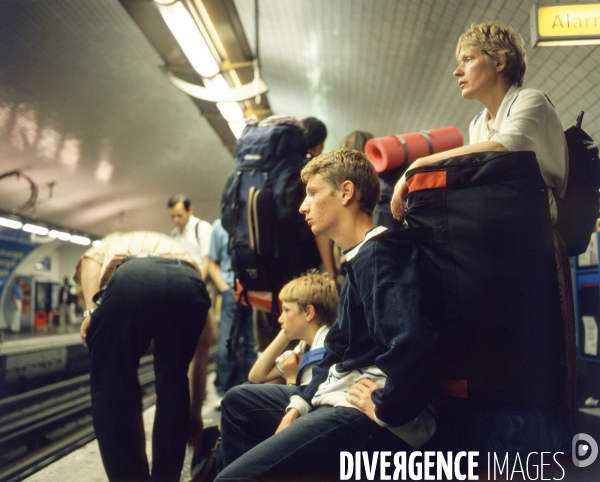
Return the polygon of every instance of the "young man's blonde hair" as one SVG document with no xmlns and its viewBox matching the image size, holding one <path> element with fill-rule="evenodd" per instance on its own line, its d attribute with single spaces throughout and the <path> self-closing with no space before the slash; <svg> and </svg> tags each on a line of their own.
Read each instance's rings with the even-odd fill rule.
<svg viewBox="0 0 600 482">
<path fill-rule="evenodd" d="M 352 149 L 345 148 L 319 155 L 310 161 L 301 171 L 301 179 L 306 184 L 311 176 L 320 174 L 330 187 L 332 193 L 339 189 L 342 183 L 346 181 L 352 181 L 359 194 L 359 205 L 361 210 L 370 217 L 380 197 L 380 186 L 378 176 L 373 165 L 364 154 Z"/>
<path fill-rule="evenodd" d="M 456 57 L 463 50 L 467 48 L 473 48 L 482 52 L 490 64 L 495 60 L 504 64 L 504 54 L 506 57 L 506 67 L 502 73 L 510 85 L 522 86 L 527 64 L 524 39 L 516 32 L 511 28 L 500 23 L 500 22 L 493 21 L 470 26 L 472 27 L 461 35 L 458 41 L 456 49 Z"/>
<path fill-rule="evenodd" d="M 307 305 L 312 305 L 315 310 L 315 315 L 316 323 L 320 326 L 324 325 L 329 326 L 334 322 L 337 316 L 337 307 L 339 295 L 335 282 L 329 279 L 328 274 L 320 272 L 316 270 L 312 270 L 289 282 L 282 288 L 279 294 L 279 298 L 283 301 L 288 302 L 295 302 L 304 310 Z"/>
</svg>

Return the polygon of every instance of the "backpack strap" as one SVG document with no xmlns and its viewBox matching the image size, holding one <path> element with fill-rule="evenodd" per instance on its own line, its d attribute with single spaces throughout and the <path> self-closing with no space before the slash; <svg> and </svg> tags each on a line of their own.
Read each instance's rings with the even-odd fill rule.
<svg viewBox="0 0 600 482">
<path fill-rule="evenodd" d="M 242 300 L 246 301 L 247 306 L 251 307 L 250 301 L 248 298 L 248 291 L 244 288 L 240 294 L 236 304 L 236 308 L 226 343 L 227 353 L 227 359 L 230 363 L 234 360 L 239 340 L 240 329 L 241 329 L 239 320 L 241 319 L 240 315 L 243 308 Z"/>
<path fill-rule="evenodd" d="M 319 362 L 323 358 L 326 351 L 324 347 L 312 349 L 305 353 L 297 371 L 296 384 L 300 386 L 301 376 L 302 372 L 307 365 Z"/>
<path fill-rule="evenodd" d="M 474 127 L 477 123 L 479 119 L 482 115 L 483 112 L 479 112 L 475 117 L 473 121 L 473 125 Z"/>
</svg>

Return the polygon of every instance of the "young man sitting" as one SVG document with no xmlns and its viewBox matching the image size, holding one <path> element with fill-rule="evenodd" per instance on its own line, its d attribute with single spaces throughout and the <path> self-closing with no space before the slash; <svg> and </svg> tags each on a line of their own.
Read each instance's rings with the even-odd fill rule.
<svg viewBox="0 0 600 482">
<path fill-rule="evenodd" d="M 341 291 L 337 318 L 326 338 L 324 359 L 313 367 L 313 376 L 309 385 L 298 387 L 281 419 L 282 410 L 270 410 L 276 386 L 250 386 L 247 393 L 253 397 L 254 411 L 252 416 L 222 420 L 224 468 L 216 480 L 338 480 L 340 472 L 340 452 L 374 451 L 409 452 L 422 446 L 431 439 L 435 430 L 435 420 L 427 405 L 439 383 L 435 371 L 438 310 L 440 304 L 434 297 L 437 291 L 423 286 L 424 278 L 417 248 L 410 240 L 414 231 L 408 230 L 388 235 L 383 227 L 374 227 L 370 217 L 380 195 L 378 177 L 371 163 L 358 151 L 343 149 L 313 158 L 300 173 L 306 185 L 306 197 L 300 209 L 314 234 L 329 237 L 343 250 L 346 258 L 347 277 Z M 223 416 L 236 401 L 233 393 L 222 402 Z M 229 450 L 236 442 L 241 451 Z"/>
</svg>

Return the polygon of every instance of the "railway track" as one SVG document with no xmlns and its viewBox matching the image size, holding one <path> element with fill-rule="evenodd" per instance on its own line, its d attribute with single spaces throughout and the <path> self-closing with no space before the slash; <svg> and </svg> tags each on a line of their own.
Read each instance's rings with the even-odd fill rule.
<svg viewBox="0 0 600 482">
<path fill-rule="evenodd" d="M 0 401 L 0 481 L 15 482 L 22 480 L 61 457 L 87 443 L 95 438 L 92 422 L 91 401 L 89 385 L 89 373 L 5 398 Z M 155 402 L 153 355 L 147 355 L 141 359 L 138 374 L 143 393 L 143 403 L 145 409 Z"/>
</svg>

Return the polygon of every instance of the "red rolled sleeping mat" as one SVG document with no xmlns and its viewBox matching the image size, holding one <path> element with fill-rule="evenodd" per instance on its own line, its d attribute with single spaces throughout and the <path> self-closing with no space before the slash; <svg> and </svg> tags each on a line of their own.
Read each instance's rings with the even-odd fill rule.
<svg viewBox="0 0 600 482">
<path fill-rule="evenodd" d="M 365 153 L 367 157 L 373 164 L 378 173 L 400 167 L 406 167 L 419 158 L 458 147 L 463 146 L 463 137 L 461 132 L 457 127 L 449 126 L 426 131 L 415 132 L 394 136 L 387 136 L 370 139 L 365 146 Z"/>
</svg>

